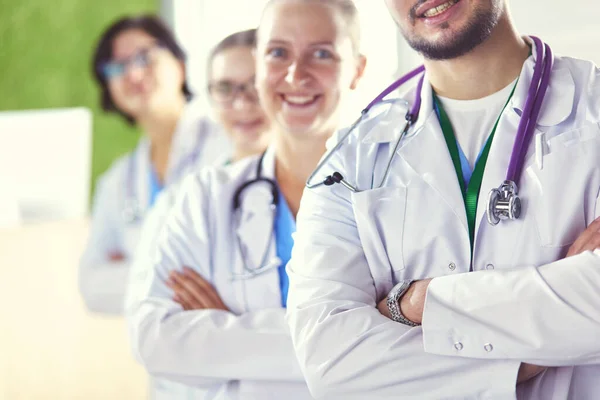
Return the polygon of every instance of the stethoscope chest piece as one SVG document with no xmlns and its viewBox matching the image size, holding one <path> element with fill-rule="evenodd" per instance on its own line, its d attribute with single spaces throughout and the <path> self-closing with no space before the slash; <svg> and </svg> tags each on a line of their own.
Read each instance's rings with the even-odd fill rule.
<svg viewBox="0 0 600 400">
<path fill-rule="evenodd" d="M 521 201 L 518 195 L 518 189 L 516 184 L 511 181 L 504 181 L 500 187 L 491 190 L 488 197 L 487 210 L 486 209 L 488 222 L 492 225 L 497 225 L 502 220 L 514 220 L 519 218 L 521 214 Z"/>
</svg>

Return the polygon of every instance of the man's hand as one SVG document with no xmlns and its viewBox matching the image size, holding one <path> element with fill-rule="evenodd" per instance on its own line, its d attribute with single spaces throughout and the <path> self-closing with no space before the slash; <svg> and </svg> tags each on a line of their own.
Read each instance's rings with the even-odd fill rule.
<svg viewBox="0 0 600 400">
<path fill-rule="evenodd" d="M 414 282 L 400 300 L 400 306 L 402 314 L 408 319 L 416 323 L 422 323 L 424 305 L 426 296 L 427 289 L 431 279 L 427 279 Z M 577 239 L 570 248 L 568 252 L 567 257 L 576 255 L 586 251 L 593 251 L 600 248 L 600 218 L 596 218 L 588 227 Z M 384 298 L 377 307 L 381 314 L 389 318 L 390 316 L 387 304 L 387 298 Z"/>
<path fill-rule="evenodd" d="M 387 305 L 387 296 L 384 298 L 378 303 L 377 308 L 381 314 L 390 319 L 391 319 L 391 315 L 389 311 L 389 309 Z"/>
<path fill-rule="evenodd" d="M 229 311 L 212 285 L 198 274 L 190 268 L 184 267 L 183 272 L 175 271 L 171 271 L 167 284 L 174 292 L 173 300 L 182 305 L 185 310 L 215 309 Z"/>
<path fill-rule="evenodd" d="M 522 383 L 531 379 L 535 377 L 545 370 L 547 368 L 535 365 L 525 363 L 521 363 L 518 373 L 517 379 L 517 383 Z"/>
<path fill-rule="evenodd" d="M 422 323 L 424 306 L 426 297 L 427 289 L 431 279 L 427 279 L 414 282 L 400 300 L 400 308 L 403 315 L 411 321 L 420 324 Z M 600 248 L 600 218 L 596 218 L 588 227 L 577 239 L 570 248 L 568 252 L 567 257 L 573 256 L 588 251 L 593 251 Z M 530 380 L 543 372 L 547 368 L 525 363 L 522 363 L 518 372 L 517 383 L 521 383 Z M 377 307 L 381 314 L 391 319 L 387 303 L 387 297 L 378 303 Z"/>
<path fill-rule="evenodd" d="M 431 279 L 414 282 L 409 289 L 401 299 L 401 310 L 404 316 L 413 322 L 417 323 L 421 323 L 422 319 L 423 309 L 427 288 Z M 525 382 L 535 377 L 544 371 L 547 368 L 539 366 L 525 363 L 522 363 L 519 369 L 517 379 L 517 384 Z M 387 297 L 379 302 L 377 307 L 381 314 L 391 319 L 391 316 L 387 304 Z M 407 303 L 407 306 L 403 307 L 403 302 Z"/>
<path fill-rule="evenodd" d="M 108 257 L 111 262 L 115 262 L 122 261 L 125 259 L 125 255 L 122 252 L 118 251 L 113 251 L 108 254 Z"/>
<path fill-rule="evenodd" d="M 600 248 L 600 218 L 596 218 L 588 227 L 577 239 L 570 248 L 568 252 L 567 257 L 573 256 L 582 253 L 586 251 L 593 251 Z"/>
</svg>

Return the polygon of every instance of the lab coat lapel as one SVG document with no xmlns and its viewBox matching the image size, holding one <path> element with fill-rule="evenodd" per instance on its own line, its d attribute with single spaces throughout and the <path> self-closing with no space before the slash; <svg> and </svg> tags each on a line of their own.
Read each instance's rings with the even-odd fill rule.
<svg viewBox="0 0 600 400">
<path fill-rule="evenodd" d="M 436 114 L 433 109 L 432 87 L 426 79 L 422 89 L 422 102 L 419 117 L 414 128 L 407 138 L 405 144 L 397 151 L 401 158 L 430 186 L 440 195 L 440 201 L 446 202 L 459 219 L 464 228 L 468 232 L 467 222 L 464 202 L 457 175 Z"/>
<path fill-rule="evenodd" d="M 135 196 L 142 214 L 145 214 L 149 208 L 150 197 L 149 194 L 150 189 L 149 178 L 149 173 L 151 168 L 150 153 L 150 142 L 146 139 L 142 139 L 133 155 L 135 158 L 134 162 L 135 166 L 134 177 L 132 177 L 133 182 L 127 184 L 132 184 L 135 188 Z"/>
<path fill-rule="evenodd" d="M 486 258 L 500 264 L 500 258 L 512 255 L 511 249 L 519 238 L 520 223 L 502 223 L 493 227 L 488 224 L 486 214 L 489 193 L 493 188 L 497 188 L 504 182 L 520 118 L 511 110 L 506 108 L 498 124 L 488 157 L 477 202 L 477 208 L 474 245 L 473 249 L 480 249 L 479 243 L 483 240 L 483 234 L 490 228 L 495 233 L 502 234 L 503 241 L 494 243 L 502 243 L 503 249 L 499 250 L 498 246 L 487 246 L 491 255 Z M 529 83 L 519 81 L 518 85 Z M 474 257 L 475 263 L 478 257 Z M 478 265 L 473 267 L 477 269 Z M 493 257 L 490 257 L 493 252 Z"/>
<path fill-rule="evenodd" d="M 574 80 L 569 69 L 565 68 L 558 69 L 555 64 L 552 70 L 548 88 L 537 121 L 537 125 L 548 127 L 557 125 L 567 119 L 571 114 L 573 110 L 575 90 Z M 519 82 L 510 105 L 513 111 L 520 116 L 524 107 L 530 84 L 533 75 L 536 58 L 536 50 L 535 43 L 527 37 L 523 38 L 532 46 L 532 54 L 525 62 L 519 78 Z"/>
<path fill-rule="evenodd" d="M 195 162 L 201 154 L 204 140 L 207 132 L 201 118 L 199 118 L 198 113 L 191 105 L 187 105 L 177 125 L 172 141 L 165 181 L 167 185 L 179 179 Z"/>
<path fill-rule="evenodd" d="M 235 232 L 242 250 L 236 270 L 236 274 L 249 274 L 245 267 L 252 269 L 268 266 L 272 267 L 257 275 L 244 279 L 247 306 L 249 310 L 281 306 L 281 297 L 277 267 L 281 264 L 277 257 L 274 230 L 275 211 L 272 206 L 272 198 L 271 187 L 265 183 L 257 183 L 249 186 L 244 192 L 241 199 L 240 220 Z M 274 180 L 274 166 L 275 160 L 273 148 L 269 148 L 263 160 L 263 171 L 262 176 Z M 254 167 L 246 180 L 252 180 L 256 178 L 256 169 Z"/>
<path fill-rule="evenodd" d="M 124 210 L 135 212 L 138 219 L 132 221 L 126 220 L 124 225 L 123 238 L 123 245 L 127 254 L 133 254 L 139 240 L 141 228 L 146 214 L 149 208 L 149 182 L 148 177 L 150 165 L 150 160 L 149 143 L 147 139 L 142 138 L 135 150 L 131 153 L 124 170 L 124 179 L 123 186 L 124 194 L 122 206 Z"/>
</svg>

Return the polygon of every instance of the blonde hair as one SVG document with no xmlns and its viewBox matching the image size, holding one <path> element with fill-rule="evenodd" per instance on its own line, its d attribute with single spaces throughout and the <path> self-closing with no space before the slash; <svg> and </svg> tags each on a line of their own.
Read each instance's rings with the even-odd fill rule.
<svg viewBox="0 0 600 400">
<path fill-rule="evenodd" d="M 263 10 L 263 14 L 275 3 L 285 1 L 292 1 L 304 3 L 314 3 L 326 5 L 331 7 L 341 14 L 346 22 L 351 40 L 353 48 L 356 54 L 359 54 L 360 50 L 360 38 L 361 34 L 359 12 L 353 0 L 270 0 Z M 260 26 L 258 30 L 260 31 Z"/>
</svg>

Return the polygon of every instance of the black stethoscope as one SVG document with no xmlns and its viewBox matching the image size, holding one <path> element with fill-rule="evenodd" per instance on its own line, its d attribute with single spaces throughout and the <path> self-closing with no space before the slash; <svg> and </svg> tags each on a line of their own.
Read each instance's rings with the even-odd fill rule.
<svg viewBox="0 0 600 400">
<path fill-rule="evenodd" d="M 237 188 L 234 193 L 232 206 L 233 210 L 233 216 L 234 230 L 236 233 L 236 240 L 239 252 L 242 258 L 244 271 L 241 273 L 236 273 L 232 271 L 232 279 L 248 279 L 272 269 L 280 266 L 279 260 L 267 261 L 269 255 L 269 251 L 274 241 L 275 221 L 277 211 L 279 204 L 279 189 L 277 183 L 272 179 L 264 177 L 262 173 L 262 165 L 266 152 L 263 152 L 258 161 L 255 178 L 247 181 Z M 272 216 L 271 232 L 269 241 L 262 255 L 259 266 L 250 266 L 248 260 L 247 251 L 245 251 L 238 233 L 241 222 L 242 215 L 241 208 L 242 195 L 248 188 L 257 184 L 265 184 L 270 187 L 271 196 L 272 196 L 270 205 Z"/>
</svg>

